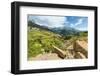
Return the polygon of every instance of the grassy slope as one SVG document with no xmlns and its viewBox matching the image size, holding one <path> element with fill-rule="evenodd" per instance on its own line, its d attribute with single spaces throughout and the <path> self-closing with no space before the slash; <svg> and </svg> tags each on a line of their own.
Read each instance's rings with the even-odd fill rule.
<svg viewBox="0 0 100 76">
<path fill-rule="evenodd" d="M 52 52 L 54 51 L 54 48 L 51 46 L 54 45 L 62 49 L 62 50 L 66 50 L 68 46 L 72 45 L 76 40 L 83 40 L 87 41 L 87 33 L 81 32 L 79 36 L 73 36 L 69 37 L 71 36 L 67 37 L 69 36 L 63 37 L 62 37 L 59 35 L 49 31 L 44 30 L 34 27 L 35 28 L 28 29 L 28 57 L 34 57 L 38 55 L 38 54 Z M 28 28 L 30 28 L 29 25 Z"/>
<path fill-rule="evenodd" d="M 52 45 L 58 46 L 59 47 L 63 45 L 63 39 L 61 39 L 60 35 L 52 33 L 53 32 L 49 32 L 38 28 L 33 28 L 30 30 L 28 30 L 28 57 L 36 56 L 37 55 L 41 53 L 45 53 L 52 52 L 54 49 L 53 50 Z"/>
</svg>

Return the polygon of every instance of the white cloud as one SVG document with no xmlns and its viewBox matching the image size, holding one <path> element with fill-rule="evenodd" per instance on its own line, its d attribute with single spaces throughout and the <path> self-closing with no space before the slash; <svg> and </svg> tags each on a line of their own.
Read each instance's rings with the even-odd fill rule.
<svg viewBox="0 0 100 76">
<path fill-rule="evenodd" d="M 75 22 L 75 26 L 82 24 L 83 20 L 83 18 L 80 18 L 76 24 Z"/>
<path fill-rule="evenodd" d="M 70 21 L 70 27 L 75 28 L 77 28 L 81 26 L 83 22 L 83 18 L 82 18 L 78 19 L 79 20 L 75 23 L 71 23 Z"/>
<path fill-rule="evenodd" d="M 29 19 L 30 20 L 31 18 L 32 21 L 36 21 L 34 22 L 42 26 L 45 26 L 53 28 L 56 27 L 60 27 L 60 28 L 64 26 L 66 26 L 74 28 L 78 30 L 84 30 L 82 31 L 87 30 L 88 22 L 87 24 L 88 20 L 87 22 L 88 19 L 85 17 L 78 18 L 78 17 L 73 20 L 75 20 L 74 23 L 72 18 L 72 20 L 68 20 L 67 17 L 61 16 L 31 16 L 33 15 L 29 16 L 28 20 Z M 76 21 L 76 19 L 77 19 L 77 20 Z"/>
<path fill-rule="evenodd" d="M 51 27 L 60 27 L 64 26 L 64 24 L 66 20 L 66 18 L 65 17 L 55 16 L 33 16 L 32 18 L 37 24 L 46 26 Z"/>
<path fill-rule="evenodd" d="M 75 25 L 71 23 L 70 22 L 70 27 L 74 27 Z"/>
<path fill-rule="evenodd" d="M 79 18 L 77 22 L 73 24 L 72 22 L 70 25 L 70 26 L 78 30 L 85 31 L 87 30 L 87 24 L 88 26 L 87 19 L 85 18 Z"/>
</svg>

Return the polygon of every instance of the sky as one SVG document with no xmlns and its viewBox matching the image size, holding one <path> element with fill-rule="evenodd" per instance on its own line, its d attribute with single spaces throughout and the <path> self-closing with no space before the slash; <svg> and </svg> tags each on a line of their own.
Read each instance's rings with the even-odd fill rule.
<svg viewBox="0 0 100 76">
<path fill-rule="evenodd" d="M 45 26 L 53 28 L 58 27 L 60 28 L 65 26 L 73 28 L 77 30 L 83 31 L 87 31 L 88 29 L 88 17 L 76 16 L 49 16 L 35 15 L 28 15 L 28 20 L 31 20 L 37 24 L 42 25 L 40 26 Z"/>
</svg>

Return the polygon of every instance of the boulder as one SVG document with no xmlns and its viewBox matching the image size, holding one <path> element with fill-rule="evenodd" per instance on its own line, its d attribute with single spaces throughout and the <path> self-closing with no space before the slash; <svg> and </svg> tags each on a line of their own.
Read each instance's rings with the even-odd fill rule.
<svg viewBox="0 0 100 76">
<path fill-rule="evenodd" d="M 77 59 L 86 59 L 86 57 L 83 53 L 79 52 L 76 52 L 75 56 L 73 56 Z"/>
<path fill-rule="evenodd" d="M 78 40 L 74 43 L 73 48 L 75 52 L 79 52 L 83 54 L 83 56 L 84 54 L 86 58 L 88 55 L 88 47 L 87 42 L 83 41 L 80 41 Z"/>
<path fill-rule="evenodd" d="M 55 53 L 57 53 L 59 57 L 64 59 L 66 56 L 66 52 L 57 47 L 53 45 L 53 48 L 55 48 Z"/>
</svg>

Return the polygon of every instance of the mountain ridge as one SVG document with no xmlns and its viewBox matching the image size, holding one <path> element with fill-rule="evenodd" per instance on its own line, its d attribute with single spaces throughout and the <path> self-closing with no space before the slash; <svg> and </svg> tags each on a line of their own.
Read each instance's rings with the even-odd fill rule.
<svg viewBox="0 0 100 76">
<path fill-rule="evenodd" d="M 53 32 L 57 34 L 60 34 L 61 36 L 74 35 L 79 35 L 80 32 L 82 32 L 71 27 L 66 26 L 62 27 L 56 27 L 52 28 L 42 25 L 36 24 L 35 22 L 29 21 L 28 20 L 28 25 L 32 26 L 30 27 L 35 27 L 43 29 L 49 31 Z"/>
</svg>

